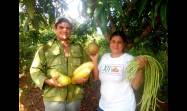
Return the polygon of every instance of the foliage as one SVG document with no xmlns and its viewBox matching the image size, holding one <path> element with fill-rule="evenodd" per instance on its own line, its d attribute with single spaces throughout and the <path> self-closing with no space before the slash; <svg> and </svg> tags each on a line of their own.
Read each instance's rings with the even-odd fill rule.
<svg viewBox="0 0 187 111">
<path fill-rule="evenodd" d="M 24 27 L 31 27 L 37 30 L 42 29 L 51 28 L 51 26 L 54 22 L 56 17 L 60 16 L 67 8 L 67 3 L 65 1 L 57 0 L 20 0 L 19 3 L 19 5 L 22 10 L 22 11 L 19 12 L 20 16 L 19 18 L 20 24 L 24 24 L 23 28 Z"/>
<path fill-rule="evenodd" d="M 107 41 L 105 41 L 107 40 L 103 38 L 99 40 L 98 43 L 100 47 L 99 52 L 99 54 L 100 56 L 104 54 L 105 53 L 109 52 L 110 50 L 109 46 L 109 42 Z"/>
<path fill-rule="evenodd" d="M 150 34 L 152 33 L 154 34 L 158 32 L 159 31 L 166 34 L 167 32 L 167 0 L 160 0 L 156 1 L 152 0 L 131 0 L 133 1 L 125 0 L 118 0 L 120 1 L 112 0 L 101 0 L 93 1 L 95 0 L 90 0 L 87 4 L 87 10 L 90 10 L 88 14 L 89 14 L 95 24 L 95 27 L 98 26 L 100 27 L 105 37 L 108 38 L 110 34 L 116 30 L 120 30 L 125 32 L 129 37 L 129 42 L 132 43 L 134 42 L 134 39 L 143 39 L 147 38 L 148 39 Z M 159 41 L 157 49 L 159 49 L 160 41 Z M 158 39 L 162 39 L 158 36 L 157 37 Z"/>
<path fill-rule="evenodd" d="M 74 23 L 74 29 L 72 39 L 73 42 L 79 42 L 84 48 L 87 44 L 95 39 L 100 48 L 99 53 L 100 58 L 102 54 L 110 51 L 109 46 L 108 38 L 110 34 L 116 30 L 121 30 L 125 32 L 128 37 L 129 53 L 135 55 L 146 54 L 157 58 L 159 62 L 163 65 L 165 71 L 164 76 L 163 82 L 161 85 L 160 93 L 158 95 L 161 100 L 167 100 L 167 95 L 164 95 L 167 93 L 168 81 L 168 72 L 167 70 L 168 66 L 167 62 L 168 60 L 168 56 L 167 52 L 168 48 L 168 40 L 167 17 L 167 6 L 168 0 L 82 0 L 83 4 L 84 12 L 81 14 L 85 16 L 89 15 L 85 23 L 81 24 Z M 19 0 L 19 6 L 23 9 L 19 11 L 19 47 L 19 73 L 29 72 L 28 70 L 31 64 L 35 52 L 40 45 L 41 44 L 45 43 L 50 39 L 54 38 L 55 34 L 52 30 L 52 26 L 56 17 L 63 15 L 67 8 L 67 4 L 65 0 Z M 101 28 L 103 35 L 97 35 L 96 30 L 97 26 Z"/>
</svg>

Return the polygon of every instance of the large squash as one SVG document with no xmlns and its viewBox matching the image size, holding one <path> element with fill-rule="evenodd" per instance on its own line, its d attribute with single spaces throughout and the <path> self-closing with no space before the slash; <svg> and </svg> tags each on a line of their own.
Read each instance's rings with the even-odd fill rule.
<svg viewBox="0 0 187 111">
<path fill-rule="evenodd" d="M 54 69 L 55 70 L 51 70 L 50 73 L 51 77 L 53 78 L 57 78 L 57 82 L 62 85 L 65 86 L 71 83 L 71 78 L 67 76 L 62 74 L 58 71 Z"/>
<path fill-rule="evenodd" d="M 71 78 L 69 78 L 69 77 L 64 75 L 60 75 L 57 80 L 59 84 L 63 85 L 64 86 L 69 85 L 71 82 Z"/>
<path fill-rule="evenodd" d="M 91 71 L 93 70 L 94 66 L 93 62 L 86 62 L 82 64 L 77 68 L 75 70 L 73 73 L 72 79 L 72 83 L 75 83 L 75 80 L 83 78 L 88 78 Z"/>
</svg>

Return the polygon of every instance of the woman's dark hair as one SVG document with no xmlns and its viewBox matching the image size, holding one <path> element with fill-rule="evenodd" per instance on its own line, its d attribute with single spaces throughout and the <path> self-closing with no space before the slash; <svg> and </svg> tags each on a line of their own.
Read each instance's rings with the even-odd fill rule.
<svg viewBox="0 0 187 111">
<path fill-rule="evenodd" d="M 68 23 L 70 25 L 70 29 L 72 29 L 72 25 L 68 19 L 63 17 L 60 17 L 56 19 L 55 24 L 55 28 L 57 28 L 58 24 L 62 23 L 63 22 Z"/>
<path fill-rule="evenodd" d="M 125 44 L 126 43 L 128 42 L 127 37 L 123 31 L 116 31 L 112 33 L 110 37 L 110 41 L 114 36 L 120 36 Z"/>
</svg>

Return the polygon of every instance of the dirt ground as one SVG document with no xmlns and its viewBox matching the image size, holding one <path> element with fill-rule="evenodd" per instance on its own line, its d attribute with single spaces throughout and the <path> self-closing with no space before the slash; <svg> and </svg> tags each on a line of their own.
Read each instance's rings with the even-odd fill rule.
<svg viewBox="0 0 187 111">
<path fill-rule="evenodd" d="M 31 79 L 25 74 L 19 78 L 19 111 L 44 111 L 44 106 L 42 98 L 42 93 L 40 89 L 33 86 L 35 85 L 31 84 Z M 83 99 L 81 105 L 80 111 L 96 111 L 96 110 L 98 106 L 100 93 L 99 95 L 99 89 L 100 83 L 98 82 L 90 82 L 89 84 L 85 86 L 85 94 Z M 168 103 L 163 103 L 159 102 L 158 104 L 160 107 L 158 111 L 168 111 Z"/>
<path fill-rule="evenodd" d="M 19 78 L 19 111 L 44 111 L 44 106 L 42 98 L 42 93 L 40 89 L 35 87 L 35 86 L 31 84 L 31 81 L 29 77 L 25 74 Z M 99 93 L 99 83 L 97 82 L 93 83 L 91 83 L 92 85 L 92 87 L 91 87 L 88 85 L 85 86 L 85 95 L 82 101 L 82 102 L 81 106 L 80 111 L 96 111 L 97 107 L 98 107 Z"/>
</svg>

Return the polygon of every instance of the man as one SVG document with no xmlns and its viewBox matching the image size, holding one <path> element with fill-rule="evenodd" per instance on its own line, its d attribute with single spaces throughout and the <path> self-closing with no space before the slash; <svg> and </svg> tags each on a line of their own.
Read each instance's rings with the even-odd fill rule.
<svg viewBox="0 0 187 111">
<path fill-rule="evenodd" d="M 82 79 L 75 81 L 75 84 L 73 84 L 63 85 L 58 83 L 56 78 L 52 78 L 51 75 L 51 70 L 55 70 L 59 72 L 62 74 L 71 78 L 72 76 L 73 71 L 84 62 L 88 61 L 88 57 L 83 49 L 79 44 L 71 43 L 70 38 L 71 37 L 72 25 L 69 21 L 68 19 L 60 17 L 56 20 L 54 28 L 54 31 L 56 35 L 55 39 L 50 41 L 46 44 L 39 48 L 36 53 L 30 69 L 31 78 L 38 87 L 43 90 L 43 97 L 45 109 L 45 111 L 79 111 L 80 106 L 81 104 L 81 100 L 83 97 L 84 92 L 83 89 L 83 84 L 88 80 L 86 79 Z"/>
</svg>

